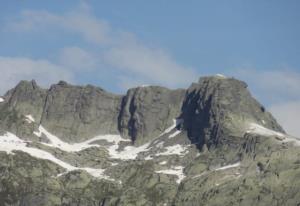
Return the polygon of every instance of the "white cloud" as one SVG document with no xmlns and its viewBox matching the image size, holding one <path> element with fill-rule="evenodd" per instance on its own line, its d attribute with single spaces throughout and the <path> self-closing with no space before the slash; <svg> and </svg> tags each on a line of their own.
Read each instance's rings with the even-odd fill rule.
<svg viewBox="0 0 300 206">
<path fill-rule="evenodd" d="M 51 13 L 47 11 L 42 11 L 26 10 L 22 12 L 20 18 L 13 22 L 9 22 L 6 29 L 20 32 L 24 31 L 26 32 L 33 31 L 37 32 L 38 31 L 53 31 L 53 28 L 78 34 L 86 40 L 92 43 L 103 44 L 110 42 L 110 27 L 108 23 L 100 19 L 98 19 L 91 14 L 89 9 L 85 3 L 81 3 L 79 7 L 71 11 L 65 13 L 61 15 Z"/>
<path fill-rule="evenodd" d="M 95 55 L 90 52 L 89 52 L 78 47 L 67 47 L 62 49 L 59 55 L 59 60 L 60 64 L 71 70 L 78 72 L 85 70 L 86 71 L 91 71 L 95 69 L 99 63 L 99 58 Z"/>
<path fill-rule="evenodd" d="M 270 109 L 271 113 L 275 116 L 278 121 L 284 128 L 290 134 L 300 138 L 300 127 L 299 123 L 300 113 L 300 99 L 299 101 L 287 102 L 271 106 Z"/>
<path fill-rule="evenodd" d="M 49 32 L 62 31 L 80 35 L 86 41 L 93 43 L 93 45 L 89 44 L 86 48 L 92 48 L 98 52 L 91 52 L 86 49 L 84 50 L 75 46 L 68 47 L 62 50 L 58 62 L 78 75 L 88 69 L 93 69 L 94 75 L 102 75 L 106 73 L 105 69 L 120 75 L 115 78 L 122 81 L 117 85 L 135 85 L 139 82 L 144 82 L 148 84 L 157 84 L 170 87 L 179 87 L 186 86 L 198 78 L 198 74 L 192 69 L 181 65 L 176 62 L 168 52 L 160 48 L 151 48 L 139 41 L 134 34 L 111 27 L 109 23 L 94 16 L 87 4 L 81 3 L 78 7 L 70 11 L 60 14 L 51 13 L 47 11 L 35 11 L 29 10 L 23 11 L 20 17 L 15 22 L 9 22 L 7 27 L 14 31 L 23 32 L 27 31 L 34 32 Z"/>
<path fill-rule="evenodd" d="M 107 63 L 127 73 L 128 74 L 127 81 L 131 79 L 136 83 L 136 79 L 128 78 L 132 75 L 147 83 L 157 84 L 166 86 L 171 87 L 186 86 L 198 78 L 197 74 L 193 69 L 184 67 L 176 63 L 172 57 L 166 52 L 159 48 L 150 48 L 140 44 L 133 42 L 129 46 L 128 44 L 117 47 L 114 47 L 110 49 L 105 53 L 104 58 Z"/>
<path fill-rule="evenodd" d="M 300 99 L 300 73 L 290 69 L 272 70 L 262 71 L 264 70 L 246 69 L 240 69 L 236 71 L 235 76 L 239 77 L 249 83 L 250 87 L 254 88 L 258 94 L 260 96 L 267 100 L 274 102 L 278 101 L 286 101 L 290 99 Z"/>
<path fill-rule="evenodd" d="M 278 120 L 279 124 L 283 126 L 287 133 L 300 137 L 300 129 L 299 125 L 300 119 L 300 72 L 293 70 L 284 68 L 280 70 L 273 70 L 265 71 L 253 69 L 240 69 L 236 71 L 235 76 L 242 79 L 246 81 L 253 90 L 255 95 L 259 97 L 260 100 L 262 100 L 269 105 L 268 107 L 270 111 L 275 117 Z"/>
<path fill-rule="evenodd" d="M 47 87 L 51 84 L 56 82 L 60 80 L 65 80 L 71 82 L 73 81 L 73 75 L 64 68 L 58 65 L 52 63 L 46 60 L 35 60 L 27 58 L 11 57 L 0 57 L 0 94 L 5 94 L 3 93 L 12 88 L 21 80 L 29 80 L 36 79 L 41 86 Z"/>
</svg>

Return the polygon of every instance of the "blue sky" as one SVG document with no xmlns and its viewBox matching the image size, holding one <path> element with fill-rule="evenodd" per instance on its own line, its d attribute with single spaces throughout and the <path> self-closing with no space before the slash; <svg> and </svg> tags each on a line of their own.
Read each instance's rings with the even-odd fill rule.
<svg viewBox="0 0 300 206">
<path fill-rule="evenodd" d="M 0 94 L 12 87 L 21 79 L 36 79 L 40 85 L 46 87 L 60 79 L 64 79 L 74 84 L 94 84 L 114 93 L 124 93 L 128 88 L 143 84 L 154 84 L 173 88 L 186 87 L 201 76 L 219 73 L 245 80 L 256 97 L 272 111 L 285 128 L 295 125 L 289 131 L 300 136 L 300 132 L 296 123 L 300 114 L 300 13 L 300 1 L 294 0 L 279 1 L 245 0 L 216 1 L 212 0 L 169 1 L 100 1 L 92 0 L 88 1 L 34 0 L 10 0 L 0 6 L 0 70 L 2 74 L 0 78 Z"/>
</svg>

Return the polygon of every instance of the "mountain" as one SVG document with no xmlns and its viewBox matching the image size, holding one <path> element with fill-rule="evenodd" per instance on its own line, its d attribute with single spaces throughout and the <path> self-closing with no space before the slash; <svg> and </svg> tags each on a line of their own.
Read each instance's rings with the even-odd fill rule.
<svg viewBox="0 0 300 206">
<path fill-rule="evenodd" d="M 161 206 L 236 205 L 300 205 L 300 140 L 287 134 L 266 109 L 252 97 L 245 82 L 219 75 L 207 77 L 203 77 L 186 89 L 172 90 L 157 86 L 143 86 L 129 89 L 125 95 L 115 95 L 93 85 L 75 86 L 62 81 L 46 89 L 39 87 L 35 81 L 22 81 L 0 98 L 0 206 L 22 206 L 37 205 L 41 206 L 64 205 L 102 206 L 115 205 Z"/>
</svg>

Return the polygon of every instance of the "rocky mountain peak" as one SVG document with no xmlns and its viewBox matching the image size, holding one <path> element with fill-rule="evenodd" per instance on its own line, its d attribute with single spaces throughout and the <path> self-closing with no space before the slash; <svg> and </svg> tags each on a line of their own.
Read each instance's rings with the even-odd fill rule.
<svg viewBox="0 0 300 206">
<path fill-rule="evenodd" d="M 61 81 L 47 89 L 42 89 L 33 81 L 22 81 L 13 89 L 7 92 L 0 104 L 0 205 L 86 205 L 144 205 L 174 206 L 207 205 L 295 205 L 299 204 L 300 190 L 299 174 L 300 140 L 286 134 L 269 112 L 252 97 L 244 82 L 221 75 L 207 77 L 203 77 L 186 89 L 173 90 L 157 86 L 143 86 L 130 89 L 123 95 L 113 94 L 93 85 L 77 86 Z"/>
<path fill-rule="evenodd" d="M 264 107 L 253 98 L 247 88 L 247 84 L 244 82 L 233 78 L 229 78 L 222 76 L 213 76 L 209 77 L 204 77 L 200 78 L 198 83 L 193 83 L 188 89 L 182 107 L 182 117 L 184 120 L 184 126 L 188 133 L 190 139 L 201 148 L 204 144 L 209 147 L 226 144 L 235 144 L 239 142 L 239 140 L 233 137 L 242 137 L 247 128 L 247 124 L 250 122 L 254 122 L 262 124 L 266 127 L 277 131 L 284 132 L 270 113 L 266 111 Z"/>
</svg>

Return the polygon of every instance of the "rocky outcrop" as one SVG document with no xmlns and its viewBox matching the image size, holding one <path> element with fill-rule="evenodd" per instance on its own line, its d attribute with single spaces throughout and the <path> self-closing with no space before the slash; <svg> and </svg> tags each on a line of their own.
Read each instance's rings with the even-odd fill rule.
<svg viewBox="0 0 300 206">
<path fill-rule="evenodd" d="M 36 122 L 40 122 L 47 94 L 47 90 L 43 89 L 38 86 L 34 80 L 32 81 L 22 81 L 13 89 L 7 92 L 4 97 L 5 101 L 0 104 L 0 122 L 1 128 L 5 131 L 10 131 L 22 137 L 30 139 L 35 128 L 34 125 L 28 125 L 26 121 L 25 122 L 26 115 L 30 115 L 34 118 Z"/>
<path fill-rule="evenodd" d="M 36 127 L 40 124 L 57 136 L 68 142 L 80 142 L 102 134 L 116 134 L 121 133 L 124 138 L 130 138 L 134 144 L 142 144 L 156 137 L 173 123 L 173 119 L 179 116 L 185 90 L 181 89 L 175 90 L 170 90 L 166 88 L 155 86 L 133 88 L 128 91 L 126 95 L 117 95 L 109 93 L 100 88 L 89 85 L 85 86 L 74 86 L 62 81 L 57 84 L 52 85 L 49 90 L 43 89 L 36 85 L 35 81 L 30 82 L 22 81 L 12 90 L 5 96 L 8 101 L 3 108 L 3 113 L 18 114 L 14 121 L 19 120 L 30 114 L 35 120 Z M 12 124 L 8 123 L 9 127 L 12 128 Z M 3 118 L 9 118 L 4 114 Z M 15 131 L 10 128 L 9 131 Z"/>
<path fill-rule="evenodd" d="M 122 109 L 119 118 L 119 129 L 122 135 L 131 137 L 134 143 L 141 144 L 151 140 L 155 138 L 171 125 L 172 125 L 173 119 L 179 116 L 181 106 L 185 91 L 181 89 L 177 90 L 170 90 L 162 87 L 152 86 L 147 87 L 140 87 L 132 89 L 128 91 L 126 96 L 123 97 L 122 104 Z"/>
<path fill-rule="evenodd" d="M 266 127 L 276 131 L 284 132 L 280 126 L 267 110 L 253 98 L 247 88 L 247 84 L 236 79 L 217 76 L 200 78 L 198 83 L 193 83 L 188 89 L 183 103 L 181 116 L 184 120 L 184 128 L 188 131 L 188 136 L 194 144 L 197 144 L 201 148 L 204 146 L 209 148 L 218 146 L 219 145 L 230 145 L 235 146 L 239 144 L 247 128 L 247 123 L 255 122 L 263 125 Z"/>
<path fill-rule="evenodd" d="M 92 205 L 111 206 L 126 205 L 130 206 L 139 205 L 144 206 L 243 205 L 300 205 L 300 159 L 299 140 L 286 134 L 270 113 L 252 97 L 245 82 L 219 75 L 200 78 L 199 82 L 193 84 L 186 90 L 182 89 L 174 90 L 156 86 L 139 87 L 130 89 L 125 95 L 116 95 L 94 86 L 74 86 L 62 81 L 53 85 L 48 89 L 42 89 L 33 81 L 22 81 L 5 95 L 0 103 L 0 206 L 49 205 L 79 205 L 88 206 Z"/>
<path fill-rule="evenodd" d="M 76 86 L 70 85 L 64 82 L 59 82 L 58 84 L 54 85 L 48 90 L 41 121 L 41 124 L 58 136 L 69 142 L 79 142 L 101 134 L 118 134 L 117 122 L 120 109 L 121 96 L 112 94 L 109 93 L 100 88 L 89 85 L 87 86 Z"/>
</svg>

